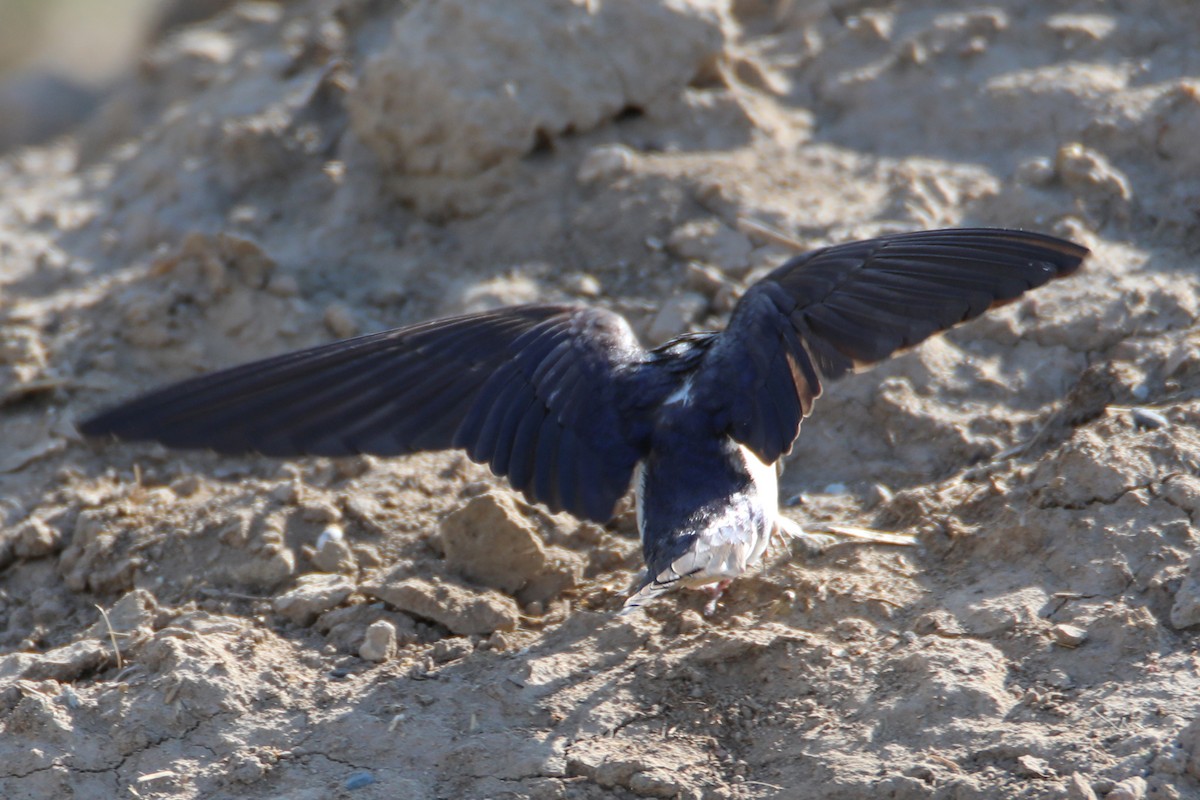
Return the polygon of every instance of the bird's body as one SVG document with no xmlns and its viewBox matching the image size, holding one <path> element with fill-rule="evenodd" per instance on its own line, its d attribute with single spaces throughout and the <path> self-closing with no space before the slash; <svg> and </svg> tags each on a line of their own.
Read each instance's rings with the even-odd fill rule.
<svg viewBox="0 0 1200 800">
<path fill-rule="evenodd" d="M 442 319 L 313 348 L 199 377 L 149 394 L 84 422 L 85 434 L 156 440 L 170 446 L 277 455 L 397 454 L 460 447 L 534 501 L 603 523 L 633 482 L 646 572 L 627 606 L 631 609 L 676 586 L 721 585 L 760 563 L 772 534 L 788 525 L 778 511 L 776 464 L 790 449 L 825 379 L 835 379 L 1076 269 L 1088 251 L 1076 245 L 1039 234 L 989 229 L 965 229 L 902 234 L 827 248 L 794 258 L 745 291 L 724 332 L 689 333 L 647 352 L 622 317 L 602 309 L 572 305 L 531 305 Z"/>
<path fill-rule="evenodd" d="M 776 467 L 762 463 L 752 451 L 727 436 L 712 436 L 709 415 L 684 395 L 661 406 L 649 455 L 637 467 L 634 478 L 638 528 L 647 569 L 636 594 L 626 603 L 630 609 L 676 586 L 694 587 L 733 579 L 759 563 L 773 532 L 778 511 Z"/>
</svg>

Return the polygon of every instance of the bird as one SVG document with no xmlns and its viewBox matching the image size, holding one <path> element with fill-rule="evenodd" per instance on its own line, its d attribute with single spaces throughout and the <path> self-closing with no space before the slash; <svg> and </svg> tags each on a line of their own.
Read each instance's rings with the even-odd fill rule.
<svg viewBox="0 0 1200 800">
<path fill-rule="evenodd" d="M 760 567 L 772 537 L 803 532 L 779 511 L 777 471 L 827 382 L 836 380 L 1077 270 L 1090 252 L 1083 246 L 1045 234 L 998 228 L 955 228 L 891 234 L 822 248 L 794 256 L 745 289 L 722 331 L 689 332 L 647 350 L 624 317 L 603 307 L 570 303 L 527 304 L 447 317 L 321 345 L 194 377 L 134 399 L 81 422 L 85 436 L 156 441 L 168 447 L 277 457 L 397 455 L 458 448 L 508 482 L 530 502 L 600 524 L 608 523 L 632 483 L 644 570 L 624 602 L 622 613 L 630 613 L 673 588 L 705 588 L 715 600 L 734 578 Z"/>
</svg>

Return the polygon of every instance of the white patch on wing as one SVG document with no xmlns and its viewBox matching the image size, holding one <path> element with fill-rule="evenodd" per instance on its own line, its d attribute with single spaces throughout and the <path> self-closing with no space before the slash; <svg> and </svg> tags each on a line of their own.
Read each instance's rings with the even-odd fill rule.
<svg viewBox="0 0 1200 800">
<path fill-rule="evenodd" d="M 679 388 L 666 398 L 664 405 L 679 403 L 685 406 L 690 405 L 692 398 L 692 389 L 693 379 L 690 375 Z"/>
</svg>

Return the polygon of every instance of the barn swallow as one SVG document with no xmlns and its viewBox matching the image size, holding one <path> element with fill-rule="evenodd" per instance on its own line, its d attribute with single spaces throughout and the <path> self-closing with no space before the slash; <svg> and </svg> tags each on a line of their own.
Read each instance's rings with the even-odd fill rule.
<svg viewBox="0 0 1200 800">
<path fill-rule="evenodd" d="M 828 247 L 792 258 L 744 291 L 723 331 L 686 333 L 650 351 L 642 347 L 625 318 L 602 308 L 564 304 L 525 305 L 439 319 L 289 353 L 194 378 L 147 394 L 83 422 L 82 433 L 232 454 L 254 452 L 275 457 L 370 455 L 387 456 L 455 448 L 504 477 L 531 502 L 603 524 L 633 482 L 645 572 L 624 606 L 628 611 L 677 586 L 724 588 L 730 580 L 759 565 L 771 536 L 795 526 L 779 513 L 776 463 L 789 452 L 825 381 L 835 380 L 1078 269 L 1088 249 L 1047 235 L 1002 229 L 949 229 L 898 234 Z"/>
</svg>

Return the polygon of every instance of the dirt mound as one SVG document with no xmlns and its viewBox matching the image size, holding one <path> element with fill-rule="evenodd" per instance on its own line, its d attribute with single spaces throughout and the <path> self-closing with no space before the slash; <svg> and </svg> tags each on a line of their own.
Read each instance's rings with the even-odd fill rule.
<svg viewBox="0 0 1200 800">
<path fill-rule="evenodd" d="M 77 135 L 0 159 L 0 796 L 190 798 L 678 798 L 1160 798 L 1200 796 L 1196 626 L 1200 625 L 1200 335 L 1194 211 L 1200 201 L 1200 77 L 1192 63 L 1198 9 L 1173 0 L 1072 11 L 1024 0 L 946 11 L 943 3 L 520 0 L 512 3 L 238 2 L 209 20 L 166 33 Z M 287 462 L 81 442 L 73 422 L 134 392 L 218 366 L 441 314 L 538 299 L 596 301 L 625 314 L 648 343 L 721 324 L 744 287 L 791 254 L 784 234 L 809 247 L 889 231 L 964 224 L 1028 227 L 1070 237 L 1095 250 L 1083 272 L 871 371 L 831 385 L 789 459 L 781 488 L 797 521 L 835 521 L 919 533 L 920 549 L 774 553 L 766 571 L 737 582 L 714 617 L 699 616 L 703 598 L 681 595 L 630 618 L 612 616 L 640 563 L 629 510 L 605 528 L 527 506 L 461 453 Z"/>
</svg>

